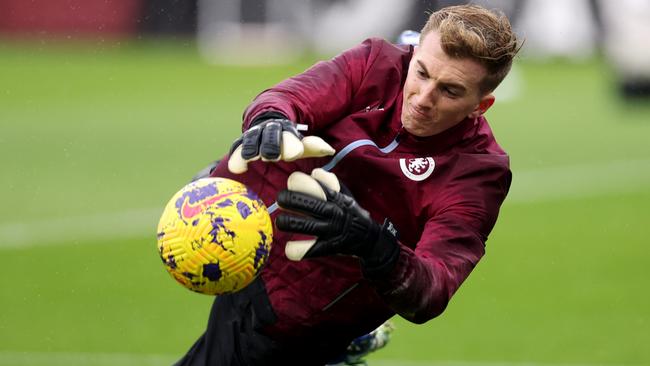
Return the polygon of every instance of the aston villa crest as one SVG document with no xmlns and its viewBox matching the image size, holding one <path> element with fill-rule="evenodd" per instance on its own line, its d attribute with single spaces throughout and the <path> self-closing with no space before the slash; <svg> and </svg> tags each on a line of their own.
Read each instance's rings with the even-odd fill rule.
<svg viewBox="0 0 650 366">
<path fill-rule="evenodd" d="M 401 169 L 405 176 L 414 181 L 421 181 L 429 177 L 432 173 L 435 167 L 435 161 L 430 156 L 425 158 L 410 158 L 406 159 L 404 158 L 400 159 L 400 165 Z"/>
</svg>

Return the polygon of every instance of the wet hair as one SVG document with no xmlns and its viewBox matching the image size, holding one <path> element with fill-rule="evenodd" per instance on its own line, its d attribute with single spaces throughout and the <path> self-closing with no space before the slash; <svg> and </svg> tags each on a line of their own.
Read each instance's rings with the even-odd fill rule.
<svg viewBox="0 0 650 366">
<path fill-rule="evenodd" d="M 502 12 L 490 10 L 476 5 L 461 5 L 446 7 L 432 13 L 421 32 L 420 43 L 428 33 L 435 32 L 439 34 L 442 48 L 447 55 L 454 58 L 467 58 L 477 61 L 486 68 L 487 74 L 480 83 L 479 87 L 483 93 L 491 92 L 498 86 L 510 71 L 514 57 L 518 52 L 522 45 L 514 33 L 508 19 Z"/>
</svg>

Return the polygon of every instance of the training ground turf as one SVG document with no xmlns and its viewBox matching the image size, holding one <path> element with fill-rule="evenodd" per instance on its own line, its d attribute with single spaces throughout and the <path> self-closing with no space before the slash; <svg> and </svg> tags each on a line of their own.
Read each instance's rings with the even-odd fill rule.
<svg viewBox="0 0 650 366">
<path fill-rule="evenodd" d="M 211 298 L 184 290 L 165 272 L 155 248 L 155 227 L 164 203 L 202 166 L 221 156 L 238 133 L 242 109 L 260 90 L 307 67 L 314 58 L 288 66 L 263 68 L 210 66 L 201 62 L 190 43 L 73 45 L 60 46 L 0 41 L 0 365 L 165 365 L 178 358 L 204 328 Z M 650 265 L 650 104 L 624 103 L 617 98 L 607 66 L 601 61 L 536 63 L 520 59 L 502 96 L 515 93 L 511 100 L 497 103 L 487 114 L 500 143 L 511 155 L 514 178 L 511 192 L 487 246 L 487 254 L 440 318 L 419 327 L 397 318 L 393 343 L 372 357 L 373 365 L 650 365 Z"/>
</svg>

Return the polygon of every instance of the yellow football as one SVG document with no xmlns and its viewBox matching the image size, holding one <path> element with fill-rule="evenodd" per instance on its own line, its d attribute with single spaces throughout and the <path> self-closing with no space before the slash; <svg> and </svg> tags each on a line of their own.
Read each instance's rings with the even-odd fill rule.
<svg viewBox="0 0 650 366">
<path fill-rule="evenodd" d="M 271 219 L 266 207 L 256 194 L 239 182 L 224 178 L 203 178 L 187 185 L 174 195 L 165 208 L 158 225 L 157 236 L 158 251 L 167 270 L 175 280 L 190 290 L 204 294 L 217 295 L 238 291 L 253 281 L 260 272 L 270 253 L 273 232 Z"/>
</svg>

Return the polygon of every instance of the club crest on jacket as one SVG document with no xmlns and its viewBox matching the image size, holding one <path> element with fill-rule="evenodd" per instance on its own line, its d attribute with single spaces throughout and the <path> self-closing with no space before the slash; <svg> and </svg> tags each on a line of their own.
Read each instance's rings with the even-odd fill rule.
<svg viewBox="0 0 650 366">
<path fill-rule="evenodd" d="M 429 177 L 432 173 L 435 167 L 435 163 L 434 159 L 430 157 L 424 158 L 400 158 L 400 167 L 404 175 L 410 179 L 414 181 L 421 181 Z"/>
</svg>

